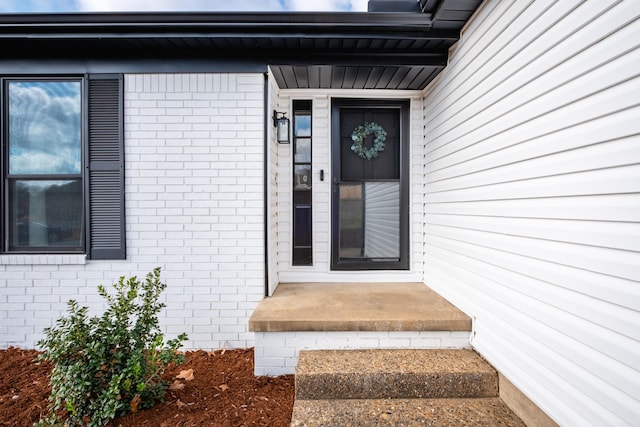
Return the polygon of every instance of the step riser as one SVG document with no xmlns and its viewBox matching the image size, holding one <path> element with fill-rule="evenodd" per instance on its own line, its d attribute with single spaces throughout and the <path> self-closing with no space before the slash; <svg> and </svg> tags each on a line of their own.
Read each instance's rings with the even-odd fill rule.
<svg viewBox="0 0 640 427">
<path fill-rule="evenodd" d="M 400 398 L 481 398 L 498 396 L 498 373 L 476 353 L 470 350 L 436 350 L 392 349 L 388 350 L 313 351 L 301 352 L 296 377 L 296 399 L 369 399 Z"/>
<path fill-rule="evenodd" d="M 394 426 L 414 427 L 435 426 L 476 427 L 525 427 L 524 423 L 498 398 L 487 398 L 485 399 L 403 399 L 381 400 L 296 400 L 293 411 L 291 427 Z"/>
<path fill-rule="evenodd" d="M 469 338 L 470 332 L 428 331 L 396 331 L 384 332 L 358 331 L 349 331 L 345 332 L 256 332 L 255 337 L 255 375 L 260 376 L 264 375 L 273 376 L 295 374 L 300 350 L 355 349 L 369 349 L 374 348 L 381 349 L 402 348 L 425 349 L 470 349 Z"/>
<path fill-rule="evenodd" d="M 490 373 L 462 374 L 445 373 L 433 375 L 423 375 L 411 373 L 395 374 L 364 374 L 354 373 L 352 374 L 338 374 L 297 375 L 296 380 L 296 399 L 374 399 L 397 398 L 481 398 L 498 396 L 498 379 L 497 374 Z"/>
</svg>

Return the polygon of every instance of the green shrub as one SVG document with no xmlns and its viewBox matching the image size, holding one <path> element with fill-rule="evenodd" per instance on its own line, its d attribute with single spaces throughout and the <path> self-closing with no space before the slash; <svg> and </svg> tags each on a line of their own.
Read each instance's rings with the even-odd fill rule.
<svg viewBox="0 0 640 427">
<path fill-rule="evenodd" d="M 160 282 L 160 268 L 155 268 L 142 283 L 135 276 L 127 280 L 122 276 L 114 286 L 116 295 L 110 295 L 101 284 L 97 291 L 108 302 L 108 308 L 101 317 L 88 317 L 88 307 L 79 307 L 76 301 L 69 301 L 68 317 L 61 317 L 53 328 L 45 328 L 45 338 L 37 343 L 43 350 L 40 359 L 52 362 L 54 366 L 50 379 L 52 389 L 49 415 L 37 423 L 38 427 L 63 425 L 67 427 L 83 426 L 96 427 L 105 425 L 112 419 L 128 412 L 150 407 L 162 400 L 168 384 L 160 378 L 169 363 L 184 363 L 184 356 L 177 351 L 187 338 L 186 333 L 164 343 L 164 338 L 160 331 L 157 316 L 165 304 L 157 302 L 160 295 L 167 285 Z"/>
</svg>

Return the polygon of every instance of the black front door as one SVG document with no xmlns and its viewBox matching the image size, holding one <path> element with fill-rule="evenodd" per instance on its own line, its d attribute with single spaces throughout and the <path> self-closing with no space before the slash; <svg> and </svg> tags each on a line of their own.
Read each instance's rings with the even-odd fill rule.
<svg viewBox="0 0 640 427">
<path fill-rule="evenodd" d="M 408 269 L 409 264 L 408 189 L 408 148 L 409 144 L 408 101 L 383 101 L 335 99 L 332 108 L 332 270 L 361 270 Z"/>
</svg>

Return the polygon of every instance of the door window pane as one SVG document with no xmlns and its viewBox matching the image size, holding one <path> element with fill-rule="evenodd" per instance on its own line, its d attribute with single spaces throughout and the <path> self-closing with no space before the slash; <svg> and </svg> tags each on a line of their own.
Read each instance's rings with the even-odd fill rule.
<svg viewBox="0 0 640 427">
<path fill-rule="evenodd" d="M 82 247 L 82 213 L 83 209 L 82 196 L 82 181 L 78 180 L 54 181 L 24 180 L 14 180 L 11 185 L 9 199 L 11 231 L 11 247 L 16 248 L 59 247 Z"/>
<path fill-rule="evenodd" d="M 339 193 L 339 255 L 340 259 L 351 259 L 363 257 L 364 243 L 364 210 L 362 184 L 341 183 Z"/>
<path fill-rule="evenodd" d="M 340 188 L 340 210 L 339 214 L 340 236 L 339 257 L 343 260 L 365 259 L 374 262 L 396 260 L 400 259 L 400 184 L 396 182 L 368 182 L 364 183 L 341 183 Z"/>
<path fill-rule="evenodd" d="M 364 186 L 364 257 L 373 260 L 378 260 L 400 259 L 400 184 L 396 182 L 366 182 Z"/>
<path fill-rule="evenodd" d="M 8 83 L 9 138 L 9 173 L 13 175 L 54 174 L 81 174 L 81 83 L 77 81 L 54 82 L 56 81 L 38 82 L 13 81 Z"/>
</svg>

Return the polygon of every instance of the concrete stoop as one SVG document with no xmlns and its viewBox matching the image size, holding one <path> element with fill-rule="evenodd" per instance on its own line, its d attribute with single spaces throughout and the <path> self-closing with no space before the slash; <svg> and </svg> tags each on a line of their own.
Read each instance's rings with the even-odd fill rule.
<svg viewBox="0 0 640 427">
<path fill-rule="evenodd" d="M 522 426 L 526 425 L 498 398 L 498 373 L 473 350 L 401 350 L 339 350 L 301 351 L 296 372 L 296 395 L 291 426 L 465 426 Z"/>
</svg>

